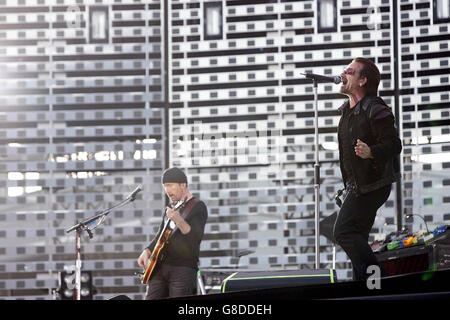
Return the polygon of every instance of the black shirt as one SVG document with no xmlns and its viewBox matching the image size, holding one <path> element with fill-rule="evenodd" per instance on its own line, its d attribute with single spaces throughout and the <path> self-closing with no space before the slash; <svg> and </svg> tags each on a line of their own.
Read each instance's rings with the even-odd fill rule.
<svg viewBox="0 0 450 320">
<path fill-rule="evenodd" d="M 172 265 L 181 266 L 185 266 L 197 269 L 198 265 L 200 249 L 200 243 L 204 233 L 204 229 L 207 219 L 207 208 L 203 201 L 198 201 L 191 210 L 185 221 L 190 225 L 191 229 L 189 233 L 185 235 L 178 229 L 173 232 L 161 253 L 162 259 L 162 263 Z M 167 215 L 164 214 L 159 231 L 148 247 L 152 251 L 155 246 L 161 231 L 164 226 Z M 180 210 L 180 214 L 182 214 L 185 206 Z M 195 198 L 191 198 L 186 204 L 193 200 Z"/>
<path fill-rule="evenodd" d="M 354 148 L 356 144 L 356 141 L 352 141 L 350 134 L 348 130 L 354 109 L 347 106 L 343 109 L 342 122 L 339 128 L 339 134 L 341 139 L 342 147 L 342 153 L 341 155 L 347 183 L 354 184 L 354 179 L 352 167 L 352 163 L 351 159 L 355 156 Z"/>
</svg>

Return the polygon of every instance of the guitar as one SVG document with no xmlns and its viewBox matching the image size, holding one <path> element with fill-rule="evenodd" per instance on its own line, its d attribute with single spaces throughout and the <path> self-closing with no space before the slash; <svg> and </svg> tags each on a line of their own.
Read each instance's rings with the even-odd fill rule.
<svg viewBox="0 0 450 320">
<path fill-rule="evenodd" d="M 174 223 L 168 218 L 164 225 L 160 235 L 156 244 L 153 250 L 149 259 L 149 262 L 144 273 L 141 278 L 142 284 L 147 284 L 160 258 L 162 252 L 172 232 L 174 227 Z M 186 200 L 185 198 L 183 201 L 179 201 L 172 209 L 177 210 L 181 208 L 185 204 Z"/>
</svg>

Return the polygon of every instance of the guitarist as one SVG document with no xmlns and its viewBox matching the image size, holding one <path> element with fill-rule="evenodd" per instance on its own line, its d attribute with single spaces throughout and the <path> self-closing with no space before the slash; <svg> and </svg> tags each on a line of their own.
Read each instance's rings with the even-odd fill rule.
<svg viewBox="0 0 450 320">
<path fill-rule="evenodd" d="M 173 206 L 167 207 L 157 234 L 148 247 L 142 252 L 137 261 L 140 266 L 145 269 L 146 267 L 167 219 L 173 221 L 168 225 L 171 225 L 173 230 L 161 253 L 160 258 L 148 283 L 145 299 L 150 300 L 181 296 L 192 295 L 196 294 L 196 279 L 199 259 L 200 245 L 204 232 L 204 228 L 207 220 L 207 208 L 204 202 L 192 196 L 188 188 L 187 178 L 183 171 L 174 167 L 164 171 L 162 181 L 165 193 L 173 204 L 183 200 L 183 204 L 179 208 L 174 210 Z"/>
</svg>

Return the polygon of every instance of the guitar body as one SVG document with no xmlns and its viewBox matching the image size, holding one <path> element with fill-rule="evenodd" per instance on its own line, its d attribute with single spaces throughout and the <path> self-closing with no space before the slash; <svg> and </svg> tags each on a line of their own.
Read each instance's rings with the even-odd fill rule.
<svg viewBox="0 0 450 320">
<path fill-rule="evenodd" d="M 172 231 L 168 228 L 166 228 L 164 232 L 163 232 L 150 257 L 148 265 L 142 278 L 142 282 L 143 284 L 147 284 L 154 271 L 157 264 L 159 260 L 164 247 Z"/>
<path fill-rule="evenodd" d="M 162 232 L 155 246 L 149 259 L 148 264 L 144 273 L 141 279 L 142 284 L 147 284 L 151 277 L 161 257 L 161 254 L 172 232 L 170 225 L 171 220 L 169 218 L 165 224 Z M 174 209 L 178 209 L 184 204 L 184 200 L 175 206 Z"/>
</svg>

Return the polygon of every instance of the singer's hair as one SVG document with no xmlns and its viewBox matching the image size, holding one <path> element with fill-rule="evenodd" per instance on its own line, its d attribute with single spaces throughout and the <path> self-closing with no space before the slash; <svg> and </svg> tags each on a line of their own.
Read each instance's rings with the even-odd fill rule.
<svg viewBox="0 0 450 320">
<path fill-rule="evenodd" d="M 360 73 L 360 77 L 366 77 L 367 81 L 364 87 L 366 91 L 366 95 L 371 96 L 377 96 L 378 88 L 380 81 L 380 73 L 378 68 L 372 60 L 366 58 L 360 57 L 356 57 L 354 61 L 363 65 L 363 68 Z"/>
</svg>

